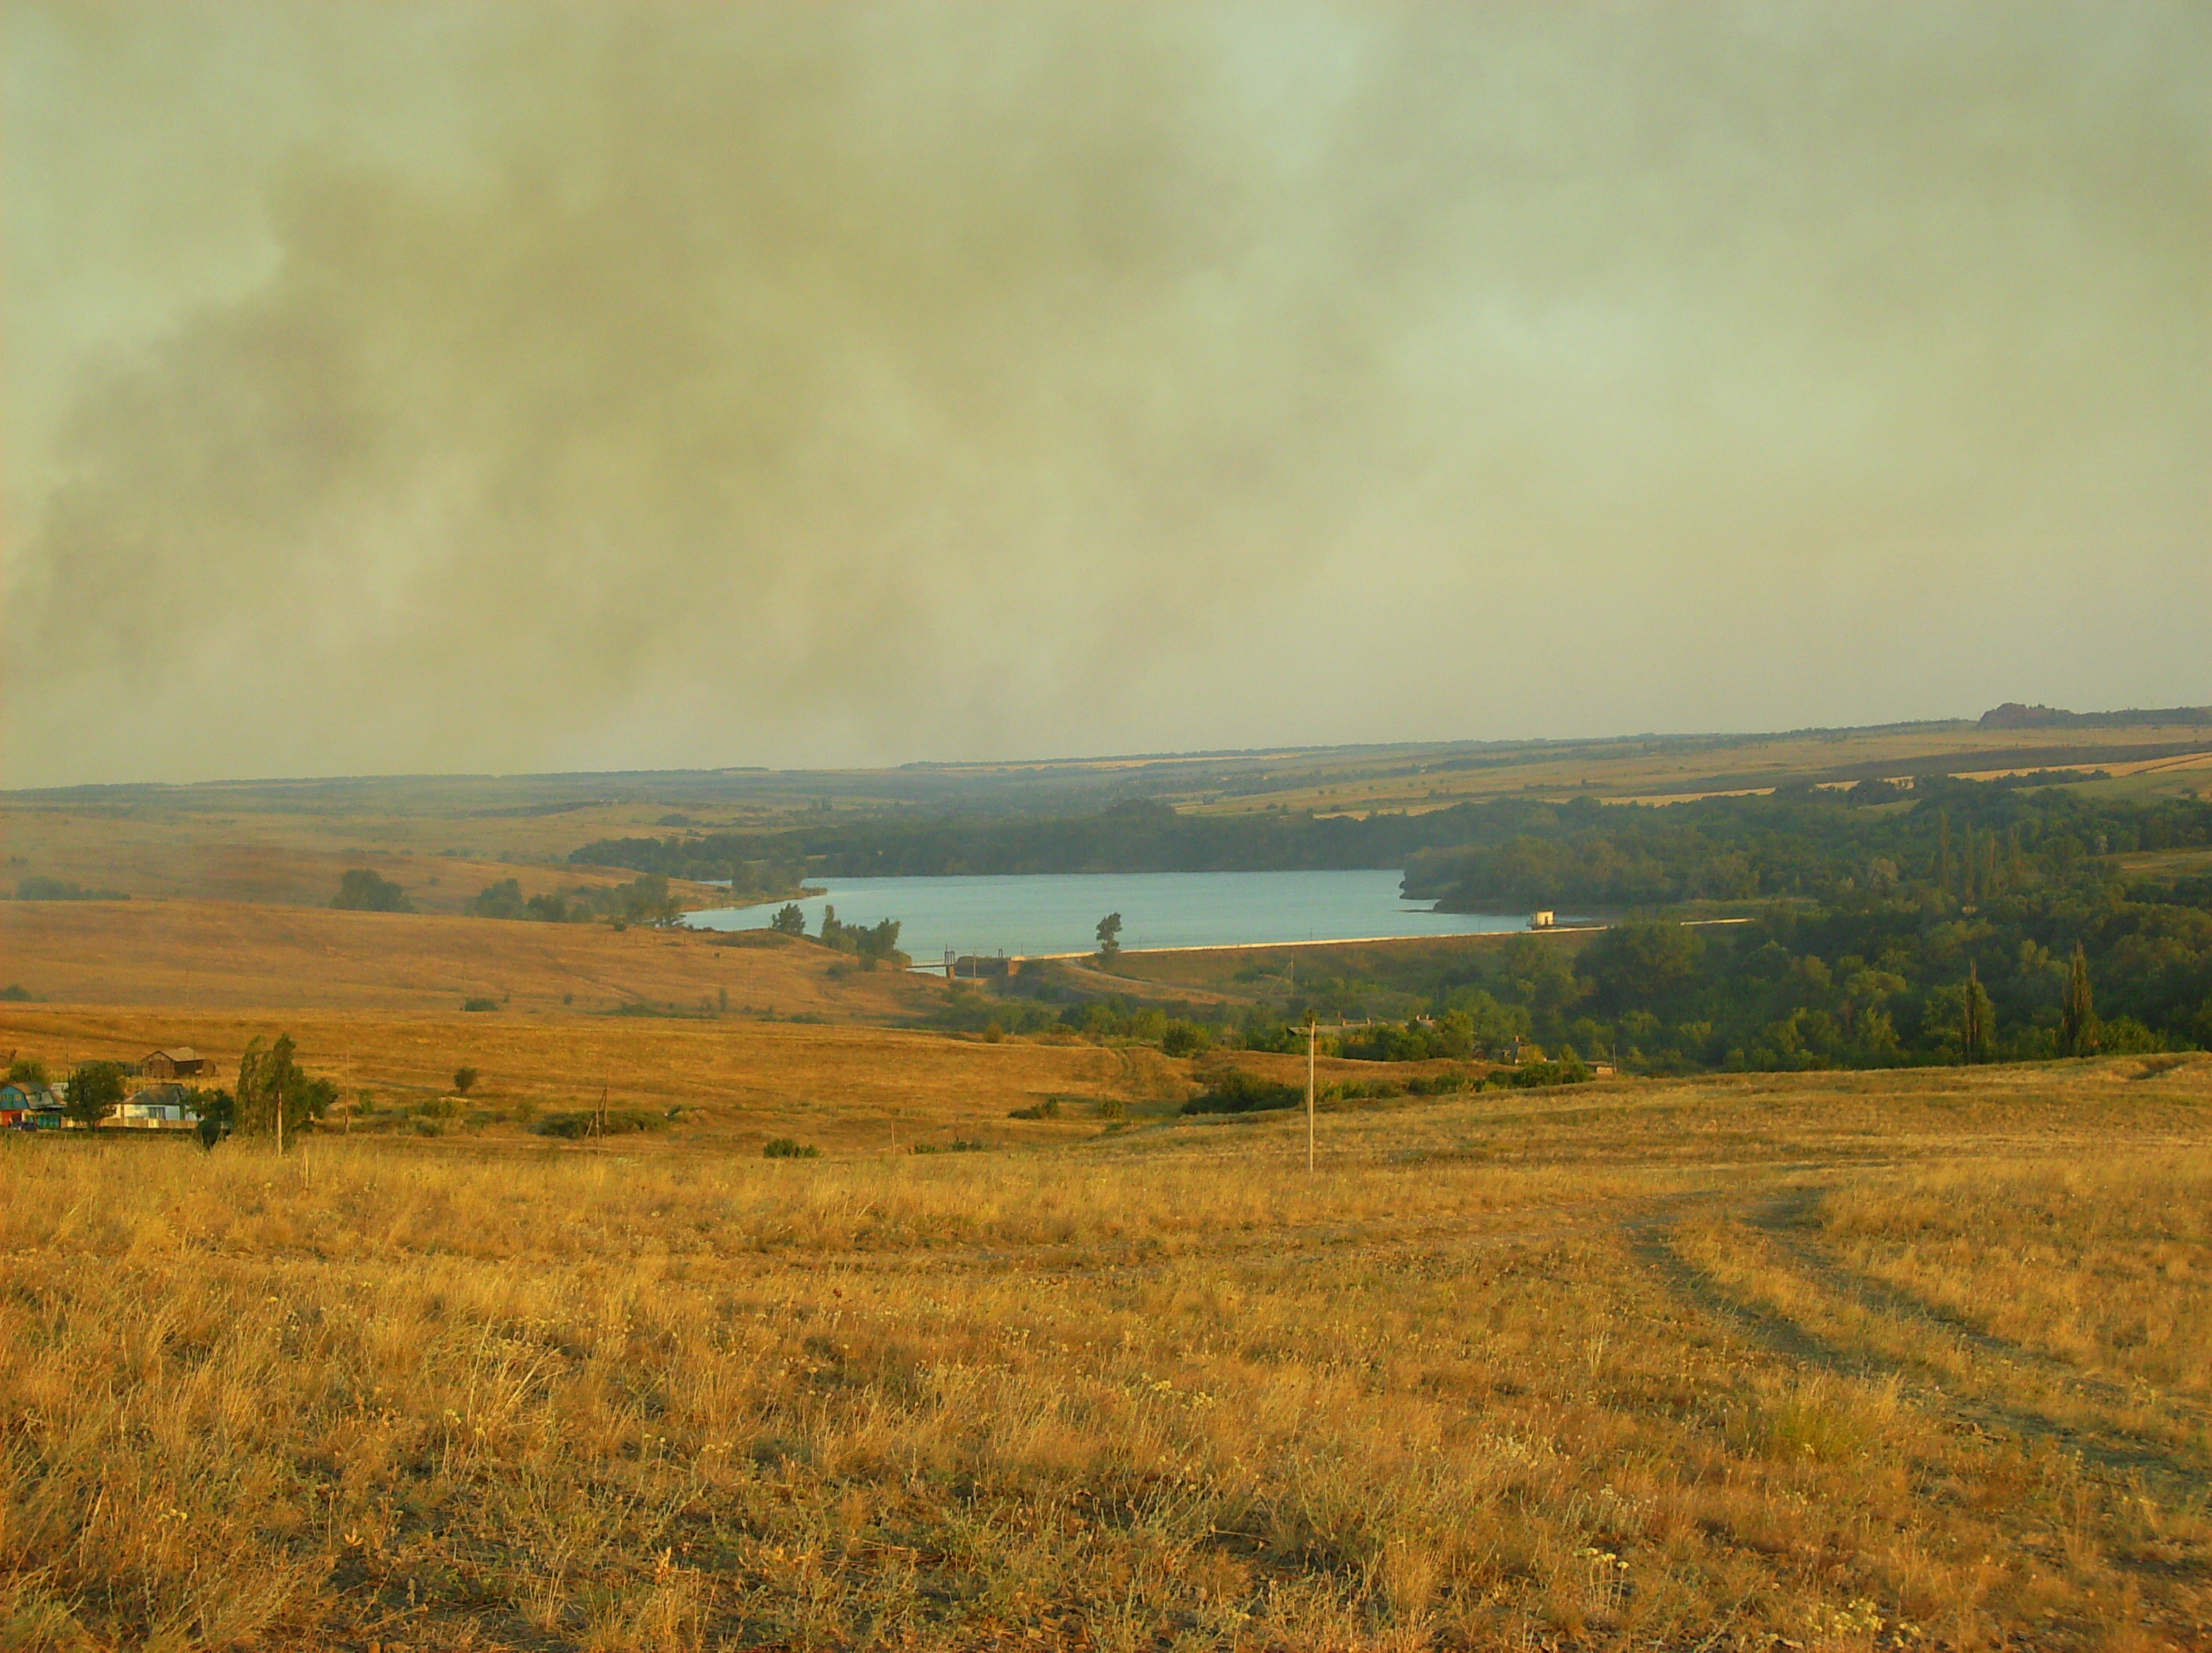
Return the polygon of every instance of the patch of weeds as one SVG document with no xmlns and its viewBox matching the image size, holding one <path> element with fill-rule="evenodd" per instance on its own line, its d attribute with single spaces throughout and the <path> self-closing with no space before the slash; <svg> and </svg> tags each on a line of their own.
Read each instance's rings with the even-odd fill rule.
<svg viewBox="0 0 2212 1653">
<path fill-rule="evenodd" d="M 1380 1100 L 1401 1097 L 1407 1094 L 1407 1086 L 1391 1080 L 1354 1080 L 1330 1085 L 1323 1089 L 1322 1095 L 1326 1100 L 1337 1101 Z"/>
<path fill-rule="evenodd" d="M 780 1137 L 768 1139 L 763 1149 L 763 1157 L 769 1158 L 820 1158 L 823 1152 L 816 1146 L 803 1144 L 790 1137 Z"/>
<path fill-rule="evenodd" d="M 609 1110 L 603 1118 L 594 1110 L 562 1112 L 547 1116 L 534 1126 L 536 1134 L 563 1139 L 582 1139 L 597 1134 L 608 1136 L 643 1133 L 663 1128 L 669 1122 L 665 1115 L 645 1110 L 627 1109 Z"/>
<path fill-rule="evenodd" d="M 671 1003 L 663 1005 L 642 1000 L 625 1001 L 606 1013 L 617 1018 L 646 1018 L 685 1019 L 698 1019 L 713 1014 L 711 1010 L 686 1009 Z"/>
<path fill-rule="evenodd" d="M 1534 1088 L 1587 1082 L 1594 1077 L 1592 1071 L 1578 1060 L 1542 1061 L 1528 1063 L 1512 1070 L 1507 1083 L 1514 1088 Z M 1494 1082 L 1498 1075 L 1494 1073 L 1491 1077 Z"/>
</svg>

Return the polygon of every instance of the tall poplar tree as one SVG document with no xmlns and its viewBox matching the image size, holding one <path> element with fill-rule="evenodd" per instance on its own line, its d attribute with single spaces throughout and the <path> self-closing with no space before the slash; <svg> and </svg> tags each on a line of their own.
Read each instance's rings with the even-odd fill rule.
<svg viewBox="0 0 2212 1653">
<path fill-rule="evenodd" d="M 2094 1010 L 2088 967 L 2083 945 L 2077 940 L 2074 949 L 2062 1006 L 2060 1032 L 2060 1054 L 2067 1056 L 2085 1056 L 2094 1054 L 2099 1042 L 2099 1026 Z"/>
<path fill-rule="evenodd" d="M 1961 1032 L 1962 1061 L 1968 1064 L 1987 1060 L 1994 1028 L 1994 1006 L 1979 981 L 1977 967 L 1970 961 L 1969 972 L 1963 993 Z"/>
</svg>

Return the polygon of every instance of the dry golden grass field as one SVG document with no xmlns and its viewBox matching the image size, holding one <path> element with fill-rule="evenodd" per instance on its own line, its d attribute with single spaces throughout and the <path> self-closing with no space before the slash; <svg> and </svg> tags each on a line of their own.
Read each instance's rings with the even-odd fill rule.
<svg viewBox="0 0 2212 1653">
<path fill-rule="evenodd" d="M 0 902 L 0 984 L 20 983 L 38 1000 L 52 1002 L 203 1008 L 268 1006 L 456 1012 L 469 997 L 490 997 L 508 1012 L 591 1014 L 652 1006 L 718 1013 L 730 1007 L 869 1020 L 899 1016 L 930 1000 L 926 979 L 891 971 L 836 970 L 840 956 L 811 945 L 734 946 L 705 933 L 588 924 L 565 925 L 210 902 Z"/>
<path fill-rule="evenodd" d="M 280 1160 L 261 1146 L 52 1135 L 0 1139 L 0 1640 L 9 1648 L 1184 1648 L 2147 1649 L 2212 1644 L 2212 1060 L 2151 1058 L 2020 1068 L 1632 1083 L 1368 1105 L 1322 1115 L 1311 1175 L 1302 1118 L 1067 1120 L 983 1152 L 914 1158 L 832 1123 L 907 1086 L 952 1109 L 1052 1087 L 1146 1090 L 1175 1075 L 1116 1075 L 1121 1052 L 839 1028 L 502 1018 L 485 1028 L 487 1075 L 548 1060 L 571 1036 L 736 1115 L 720 1067 L 818 1085 L 826 1159 L 764 1162 L 738 1133 L 567 1146 L 514 1133 L 317 1136 Z M 461 1018 L 375 1023 L 379 1082 L 434 1074 Z M 30 1010 L 10 1017 L 8 1040 L 130 1038 L 125 1012 Z M 295 1020 L 315 1054 L 368 1014 Z M 218 1049 L 243 1020 L 185 1025 Z"/>
</svg>

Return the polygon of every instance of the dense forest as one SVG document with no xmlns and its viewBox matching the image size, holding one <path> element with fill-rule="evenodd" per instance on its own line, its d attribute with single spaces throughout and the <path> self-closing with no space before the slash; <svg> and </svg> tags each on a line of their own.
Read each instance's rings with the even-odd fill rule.
<svg viewBox="0 0 2212 1653">
<path fill-rule="evenodd" d="M 1873 903 L 1854 910 L 1783 907 L 1742 925 L 1692 927 L 1645 919 L 1609 929 L 1577 953 L 1528 935 L 1437 981 L 1422 1020 L 1360 1036 L 1369 1048 L 1345 1052 L 1392 1059 L 1459 1054 L 1455 1045 L 1494 1052 L 1518 1036 L 1556 1055 L 1615 1056 L 1640 1071 L 1884 1066 L 2014 1060 L 2212 1046 L 2212 914 L 2201 890 L 2197 905 L 2136 901 L 2109 888 L 2001 897 L 1972 911 L 1932 915 L 1919 906 Z M 1362 982 L 1311 981 L 1291 1009 L 1360 1013 L 1375 998 Z"/>
<path fill-rule="evenodd" d="M 1748 922 L 1702 927 L 1632 917 L 1575 951 L 1527 936 L 1436 982 L 1425 1019 L 1368 1039 L 1375 1054 L 1448 1054 L 1440 1041 L 1494 1048 L 1516 1036 L 1653 1069 L 1850 1066 L 2024 1059 L 2212 1045 L 2212 875 L 2125 874 L 2116 856 L 2212 846 L 2212 803 L 2103 801 L 2061 788 L 1948 781 L 1902 795 L 1887 787 L 1716 799 L 1662 810 L 1516 805 L 1522 830 L 1504 843 L 1435 850 L 1414 857 L 1407 887 L 1460 907 L 1516 904 L 1657 909 L 1698 898 L 1762 902 Z M 1368 983 L 1310 981 L 1295 1012 L 1364 1014 L 1376 998 Z"/>
</svg>

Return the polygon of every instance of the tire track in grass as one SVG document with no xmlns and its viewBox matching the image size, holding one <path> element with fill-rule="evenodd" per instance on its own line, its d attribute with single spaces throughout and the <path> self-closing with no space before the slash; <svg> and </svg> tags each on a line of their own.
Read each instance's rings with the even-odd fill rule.
<svg viewBox="0 0 2212 1653">
<path fill-rule="evenodd" d="M 2090 1432 L 2039 1412 L 1961 1392 L 1948 1375 L 1932 1369 L 1929 1362 L 1897 1359 L 1863 1343 L 1845 1344 L 1826 1336 L 1773 1304 L 1739 1296 L 1681 1251 L 1667 1216 L 1654 1212 L 1626 1224 L 1632 1255 L 1677 1296 L 1756 1346 L 1800 1366 L 1843 1377 L 1868 1381 L 1892 1379 L 1932 1417 L 1948 1418 L 1965 1431 L 2057 1446 L 2117 1476 L 2139 1474 L 2172 1500 L 2193 1504 L 2203 1502 L 2208 1478 L 2203 1466 L 2180 1460 L 2162 1443 L 2118 1431 Z M 1794 1191 L 1733 1213 L 1755 1231 L 1762 1231 L 1752 1218 L 1765 1206 L 1783 1206 L 1804 1196 Z M 1816 1280 L 1804 1280 L 1816 1292 L 1826 1289 Z"/>
<path fill-rule="evenodd" d="M 2178 1422 L 2201 1431 L 2212 1422 L 2202 1409 L 2144 1381 L 2136 1389 L 2083 1370 L 2066 1358 L 1984 1330 L 1957 1313 L 1929 1302 L 1907 1289 L 1850 1267 L 1810 1237 L 1815 1208 L 1829 1189 L 1796 1190 L 1751 1209 L 1744 1217 L 1746 1225 L 1767 1237 L 1802 1274 L 1833 1295 L 1852 1300 L 1866 1309 L 1943 1335 L 1986 1359 L 2033 1371 L 2077 1394 L 2114 1407 L 2141 1402 L 2148 1396 Z"/>
</svg>

